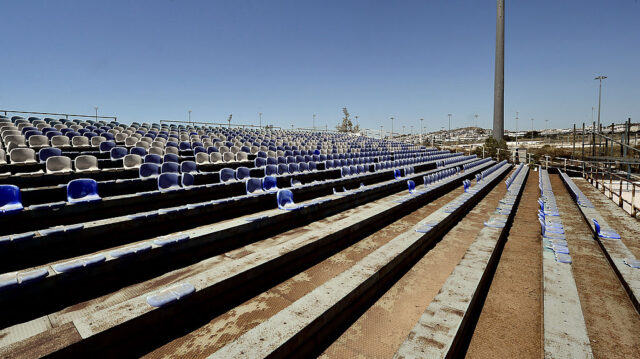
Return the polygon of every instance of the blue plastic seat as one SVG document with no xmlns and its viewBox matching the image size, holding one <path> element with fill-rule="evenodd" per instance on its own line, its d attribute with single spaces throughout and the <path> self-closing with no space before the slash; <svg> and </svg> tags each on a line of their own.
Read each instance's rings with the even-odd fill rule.
<svg viewBox="0 0 640 359">
<path fill-rule="evenodd" d="M 278 174 L 280 175 L 287 174 L 289 168 L 287 164 L 279 164 L 278 167 Z"/>
<path fill-rule="evenodd" d="M 130 149 L 130 154 L 136 154 L 142 157 L 145 157 L 147 154 L 147 152 L 145 148 L 139 147 L 134 147 Z"/>
<path fill-rule="evenodd" d="M 288 168 L 288 172 L 291 174 L 294 174 L 299 172 L 299 167 L 297 163 L 290 163 Z"/>
<path fill-rule="evenodd" d="M 267 159 L 262 157 L 256 157 L 254 161 L 254 167 L 262 167 L 266 165 L 267 163 Z"/>
<path fill-rule="evenodd" d="M 162 158 L 160 155 L 153 154 L 149 154 L 144 156 L 144 163 L 151 163 L 160 165 L 163 163 Z"/>
<path fill-rule="evenodd" d="M 597 235 L 602 238 L 613 239 L 621 239 L 621 236 L 615 231 L 611 229 L 601 229 L 601 228 L 598 222 L 594 217 L 592 220 L 594 223 Z"/>
<path fill-rule="evenodd" d="M 62 156 L 62 152 L 61 149 L 52 147 L 49 147 L 41 149 L 38 152 L 38 156 L 40 163 L 46 163 L 47 158 L 55 156 Z"/>
<path fill-rule="evenodd" d="M 180 172 L 183 173 L 197 173 L 198 171 L 196 162 L 192 161 L 183 161 L 180 165 Z"/>
<path fill-rule="evenodd" d="M 221 182 L 225 182 L 233 180 L 235 180 L 235 170 L 234 170 L 230 168 L 224 168 L 220 170 L 220 180 Z"/>
<path fill-rule="evenodd" d="M 177 155 L 169 153 L 164 155 L 163 162 L 170 162 L 179 163 L 179 159 L 178 155 Z M 145 161 L 146 163 L 146 159 L 145 157 Z"/>
<path fill-rule="evenodd" d="M 293 200 L 293 194 L 290 190 L 286 189 L 280 189 L 277 193 L 277 198 L 278 208 L 284 210 L 294 210 L 298 208 L 300 207 L 296 205 L 295 204 Z"/>
<path fill-rule="evenodd" d="M 409 180 L 407 181 L 408 189 L 410 194 L 414 194 L 415 191 L 416 193 L 416 186 L 414 181 L 413 180 Z"/>
<path fill-rule="evenodd" d="M 161 191 L 166 191 L 178 189 L 180 188 L 180 178 L 179 174 L 170 172 L 168 173 L 163 173 L 159 176 L 157 180 L 158 188 Z"/>
<path fill-rule="evenodd" d="M 247 178 L 250 178 L 250 169 L 246 167 L 238 167 L 236 170 L 236 179 L 239 180 L 243 180 Z"/>
<path fill-rule="evenodd" d="M 161 167 L 161 173 L 176 173 L 176 174 L 180 172 L 178 163 L 172 162 L 164 162 Z"/>
<path fill-rule="evenodd" d="M 195 177 L 190 173 L 182 173 L 181 178 L 181 185 L 184 187 L 188 187 L 194 185 L 195 181 Z"/>
<path fill-rule="evenodd" d="M 309 164 L 305 162 L 302 162 L 298 164 L 299 170 L 299 172 L 304 172 L 309 171 Z"/>
<path fill-rule="evenodd" d="M 402 174 L 400 169 L 394 169 L 394 178 L 397 180 L 401 178 L 402 178 Z"/>
<path fill-rule="evenodd" d="M 115 147 L 110 150 L 110 156 L 111 160 L 118 160 L 124 158 L 128 153 L 127 149 L 124 147 Z"/>
<path fill-rule="evenodd" d="M 88 202 L 98 201 L 102 199 L 98 194 L 97 187 L 97 182 L 92 179 L 76 179 L 71 181 L 67 185 L 67 200 L 69 203 Z"/>
<path fill-rule="evenodd" d="M 179 143 L 179 150 L 183 150 L 184 151 L 193 149 L 191 147 L 191 143 L 187 141 L 184 141 Z"/>
<path fill-rule="evenodd" d="M 99 151 L 102 153 L 110 152 L 111 149 L 116 147 L 116 143 L 112 141 L 104 141 L 99 144 Z"/>
<path fill-rule="evenodd" d="M 161 172 L 161 166 L 157 164 L 153 163 L 143 163 L 139 168 L 139 177 L 142 178 L 157 177 Z"/>
<path fill-rule="evenodd" d="M 346 167 L 341 167 L 341 176 L 344 177 L 351 175 L 351 172 L 349 168 L 349 167 L 344 166 Z"/>
<path fill-rule="evenodd" d="M 21 195 L 20 190 L 17 186 L 13 185 L 0 185 L 0 214 L 10 213 L 19 211 L 23 209 L 23 205 L 21 201 Z"/>
<path fill-rule="evenodd" d="M 262 183 L 262 179 L 258 178 L 248 178 L 246 182 L 246 190 L 247 194 L 256 194 L 264 192 Z"/>
<path fill-rule="evenodd" d="M 272 176 L 265 176 L 262 180 L 262 189 L 265 191 L 271 191 L 278 190 L 276 177 Z"/>
<path fill-rule="evenodd" d="M 270 164 L 269 164 L 265 166 L 265 176 L 270 176 L 277 175 L 278 170 L 276 165 Z"/>
</svg>

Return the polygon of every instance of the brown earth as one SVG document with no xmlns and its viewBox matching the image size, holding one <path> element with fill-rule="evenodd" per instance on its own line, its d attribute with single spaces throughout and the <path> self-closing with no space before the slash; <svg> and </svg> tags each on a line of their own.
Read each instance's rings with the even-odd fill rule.
<svg viewBox="0 0 640 359">
<path fill-rule="evenodd" d="M 467 358 L 542 358 L 542 290 L 541 286 L 542 270 L 542 256 L 540 230 L 537 218 L 538 205 L 537 200 L 539 193 L 537 179 L 537 172 L 531 172 L 525 186 L 523 196 L 517 210 L 514 222 L 498 265 L 467 352 Z"/>
</svg>

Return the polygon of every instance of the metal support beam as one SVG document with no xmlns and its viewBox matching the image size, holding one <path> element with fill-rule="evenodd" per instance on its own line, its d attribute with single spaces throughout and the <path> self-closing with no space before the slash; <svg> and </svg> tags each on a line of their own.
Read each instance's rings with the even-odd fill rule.
<svg viewBox="0 0 640 359">
<path fill-rule="evenodd" d="M 494 139 L 498 140 L 502 140 L 504 136 L 504 34 L 505 0 L 497 0 L 496 33 L 495 67 L 494 92 L 494 106 L 493 129 L 492 134 Z"/>
</svg>

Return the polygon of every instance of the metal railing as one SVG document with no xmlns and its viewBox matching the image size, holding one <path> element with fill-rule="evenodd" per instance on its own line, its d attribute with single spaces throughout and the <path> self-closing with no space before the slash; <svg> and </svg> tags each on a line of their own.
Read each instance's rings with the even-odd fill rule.
<svg viewBox="0 0 640 359">
<path fill-rule="evenodd" d="M 65 116 L 66 119 L 69 119 L 69 117 L 77 117 L 99 119 L 112 119 L 117 122 L 117 116 L 107 116 L 85 115 L 78 114 L 58 113 L 40 112 L 28 111 L 24 111 L 8 110 L 0 109 L 0 112 L 3 112 L 6 117 L 9 113 L 14 114 L 22 114 L 37 115 L 60 116 Z"/>
<path fill-rule="evenodd" d="M 580 168 L 582 173 L 582 177 L 588 181 L 597 189 L 619 206 L 625 210 L 625 204 L 629 206 L 629 213 L 635 218 L 640 207 L 636 206 L 636 187 L 640 187 L 632 178 L 627 178 L 628 174 L 623 176 L 610 170 L 604 163 L 586 161 L 558 157 L 556 158 L 551 158 L 551 162 L 546 163 L 559 168 L 564 167 L 564 171 L 567 172 L 567 167 L 571 166 Z M 631 187 L 631 200 L 625 199 L 623 195 L 623 183 L 627 190 Z M 617 182 L 617 188 L 614 188 L 614 178 Z M 562 162 L 557 162 L 553 160 L 559 160 Z"/>
</svg>

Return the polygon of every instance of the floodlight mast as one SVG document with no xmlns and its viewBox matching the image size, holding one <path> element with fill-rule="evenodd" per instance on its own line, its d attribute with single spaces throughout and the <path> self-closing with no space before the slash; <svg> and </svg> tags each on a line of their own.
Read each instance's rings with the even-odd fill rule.
<svg viewBox="0 0 640 359">
<path fill-rule="evenodd" d="M 501 140 L 504 138 L 504 37 L 505 1 L 503 0 L 497 0 L 496 33 L 495 67 L 494 92 L 494 104 L 493 129 L 492 134 L 494 139 Z"/>
</svg>

